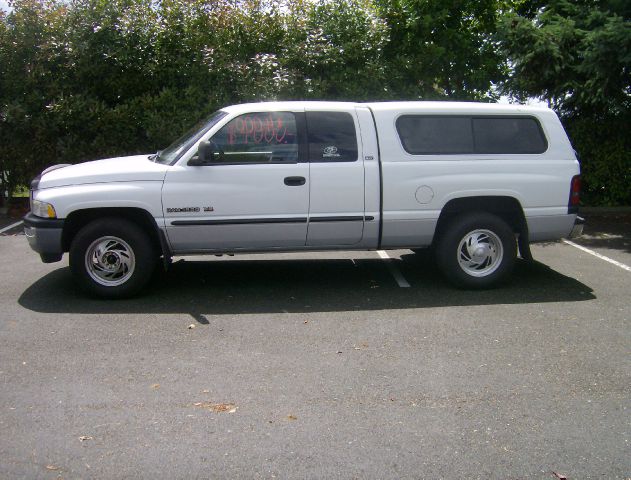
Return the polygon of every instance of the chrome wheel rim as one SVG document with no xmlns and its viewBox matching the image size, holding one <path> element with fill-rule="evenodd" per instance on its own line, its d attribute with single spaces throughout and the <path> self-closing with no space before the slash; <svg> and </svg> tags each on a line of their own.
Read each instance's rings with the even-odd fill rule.
<svg viewBox="0 0 631 480">
<path fill-rule="evenodd" d="M 101 285 L 110 287 L 120 285 L 126 282 L 133 275 L 135 268 L 135 257 L 133 251 L 127 242 L 117 237 L 111 236 L 105 236 L 94 241 L 86 251 L 85 258 L 85 263 L 86 269 L 91 279 Z"/>
<path fill-rule="evenodd" d="M 498 269 L 503 259 L 503 248 L 501 240 L 496 234 L 489 230 L 481 229 L 477 229 L 466 234 L 460 242 L 458 247 L 457 256 L 459 265 L 468 275 L 476 277 L 483 277 L 489 275 Z"/>
</svg>

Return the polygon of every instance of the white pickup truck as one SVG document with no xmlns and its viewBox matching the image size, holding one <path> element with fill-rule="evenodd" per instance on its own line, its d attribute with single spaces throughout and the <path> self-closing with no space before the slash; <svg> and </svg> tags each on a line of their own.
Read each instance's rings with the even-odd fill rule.
<svg viewBox="0 0 631 480">
<path fill-rule="evenodd" d="M 583 228 L 577 218 L 580 184 L 579 163 L 556 113 L 546 108 L 476 103 L 434 102 L 343 103 L 339 102 L 275 102 L 237 105 L 221 109 L 164 150 L 152 155 L 140 155 L 49 167 L 31 184 L 31 211 L 24 219 L 26 237 L 45 263 L 59 261 L 67 251 L 73 274 L 89 292 L 105 297 L 123 297 L 139 293 L 162 258 L 166 266 L 174 255 L 323 250 L 365 250 L 433 247 L 440 270 L 460 287 L 483 288 L 498 284 L 510 273 L 519 250 L 523 258 L 530 258 L 529 242 L 549 241 L 579 235 Z"/>
</svg>

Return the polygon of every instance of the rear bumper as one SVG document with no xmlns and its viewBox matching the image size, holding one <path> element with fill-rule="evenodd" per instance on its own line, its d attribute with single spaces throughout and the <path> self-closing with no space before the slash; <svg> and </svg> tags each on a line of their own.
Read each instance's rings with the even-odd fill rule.
<svg viewBox="0 0 631 480">
<path fill-rule="evenodd" d="M 583 232 L 583 228 L 585 223 L 585 219 L 579 216 L 577 216 L 573 227 L 568 238 L 571 239 L 576 238 L 581 236 Z"/>
<path fill-rule="evenodd" d="M 63 248 L 62 239 L 64 219 L 51 219 L 41 218 L 29 213 L 24 218 L 24 232 L 31 248 L 35 251 L 39 253 L 41 258 L 44 263 L 51 263 L 61 260 L 63 253 Z"/>
</svg>

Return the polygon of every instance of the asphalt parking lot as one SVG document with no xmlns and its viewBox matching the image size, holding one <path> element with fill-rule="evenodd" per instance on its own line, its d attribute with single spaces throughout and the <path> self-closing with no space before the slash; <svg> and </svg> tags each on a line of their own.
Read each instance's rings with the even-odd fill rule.
<svg viewBox="0 0 631 480">
<path fill-rule="evenodd" d="M 174 264 L 169 274 L 157 276 L 144 297 L 122 301 L 100 301 L 84 297 L 73 284 L 66 262 L 44 265 L 15 228 L 0 235 L 0 478 L 346 478 L 461 478 L 540 479 L 631 478 L 631 270 L 631 219 L 629 214 L 594 218 L 577 244 L 590 252 L 563 242 L 533 246 L 534 265 L 519 261 L 511 283 L 501 289 L 479 292 L 455 290 L 441 279 L 428 256 L 405 250 L 388 252 L 389 259 L 375 252 L 344 252 L 185 259 Z"/>
</svg>

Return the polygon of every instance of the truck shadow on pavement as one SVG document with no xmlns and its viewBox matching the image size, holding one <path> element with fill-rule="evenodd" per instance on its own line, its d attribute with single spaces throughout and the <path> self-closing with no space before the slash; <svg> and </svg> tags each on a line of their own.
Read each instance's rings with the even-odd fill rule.
<svg viewBox="0 0 631 480">
<path fill-rule="evenodd" d="M 188 313 L 201 323 L 208 323 L 204 315 L 223 314 L 299 313 L 464 306 L 584 301 L 594 299 L 593 290 L 575 279 L 563 275 L 538 262 L 530 263 L 518 260 L 510 283 L 497 289 L 481 291 L 457 290 L 444 280 L 427 254 L 410 254 L 391 260 L 410 284 L 411 288 L 400 288 L 382 259 L 331 259 L 311 260 L 299 259 L 259 260 L 231 258 L 227 260 L 195 261 L 180 261 L 173 264 L 168 273 L 157 274 L 141 297 L 114 301 L 90 298 L 76 288 L 67 267 L 55 270 L 38 280 L 25 290 L 19 299 L 19 305 L 33 311 L 47 313 L 115 314 L 120 313 Z"/>
</svg>

